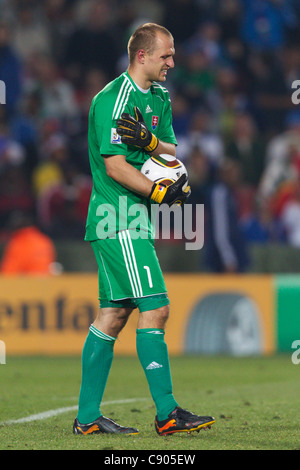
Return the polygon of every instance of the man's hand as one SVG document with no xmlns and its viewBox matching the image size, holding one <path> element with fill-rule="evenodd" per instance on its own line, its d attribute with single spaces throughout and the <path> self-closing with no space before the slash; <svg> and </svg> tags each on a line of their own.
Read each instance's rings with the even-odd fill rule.
<svg viewBox="0 0 300 470">
<path fill-rule="evenodd" d="M 191 193 L 190 185 L 187 185 L 183 190 L 183 186 L 187 183 L 187 177 L 184 173 L 177 181 L 170 185 L 166 187 L 158 183 L 154 184 L 150 193 L 149 198 L 154 201 L 160 204 L 166 203 L 170 206 L 174 204 L 183 205 L 187 200 Z"/>
<path fill-rule="evenodd" d="M 149 131 L 145 123 L 142 115 L 138 107 L 134 107 L 135 119 L 127 113 L 123 113 L 120 119 L 117 120 L 117 132 L 121 137 L 122 142 L 126 144 L 136 146 L 142 148 L 149 153 L 153 152 L 157 148 L 159 141 L 157 137 Z"/>
</svg>

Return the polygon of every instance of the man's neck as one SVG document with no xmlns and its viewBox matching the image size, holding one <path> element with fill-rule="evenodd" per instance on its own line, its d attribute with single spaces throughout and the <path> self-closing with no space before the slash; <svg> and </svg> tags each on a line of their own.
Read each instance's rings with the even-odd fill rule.
<svg viewBox="0 0 300 470">
<path fill-rule="evenodd" d="M 134 82 L 141 90 L 145 92 L 149 90 L 152 84 L 152 82 L 148 79 L 147 79 L 135 68 L 131 66 L 129 66 L 127 71 L 129 75 Z"/>
</svg>

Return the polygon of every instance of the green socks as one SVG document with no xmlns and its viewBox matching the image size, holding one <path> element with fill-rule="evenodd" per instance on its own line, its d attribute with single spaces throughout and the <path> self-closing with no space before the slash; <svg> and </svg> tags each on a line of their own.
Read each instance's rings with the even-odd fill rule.
<svg viewBox="0 0 300 470">
<path fill-rule="evenodd" d="M 164 340 L 164 329 L 137 329 L 136 344 L 138 356 L 145 373 L 149 386 L 152 397 L 156 406 L 157 412 L 158 420 L 163 420 L 167 418 L 169 413 L 178 405 L 174 398 L 172 390 L 172 384 L 167 346 Z"/>
<path fill-rule="evenodd" d="M 91 423 L 101 415 L 100 407 L 111 366 L 113 358 L 114 345 L 116 338 L 112 337 L 101 332 L 92 325 L 84 345 L 82 355 L 82 378 L 79 399 L 79 407 L 77 417 L 78 421 L 83 424 Z M 163 420 L 167 418 L 169 414 L 178 405 L 174 398 L 172 390 L 172 384 L 169 361 L 167 346 L 164 340 L 164 330 L 160 329 L 137 329 L 136 344 L 138 356 L 145 373 L 149 386 L 152 397 L 156 406 L 158 419 Z"/>
<path fill-rule="evenodd" d="M 100 405 L 104 392 L 107 380 L 110 370 L 113 358 L 113 351 L 116 338 L 110 336 L 103 333 L 91 325 L 90 329 L 83 348 L 82 357 L 82 379 L 79 400 L 79 407 L 77 417 L 78 421 L 83 424 L 88 424 L 95 420 L 101 416 Z"/>
</svg>

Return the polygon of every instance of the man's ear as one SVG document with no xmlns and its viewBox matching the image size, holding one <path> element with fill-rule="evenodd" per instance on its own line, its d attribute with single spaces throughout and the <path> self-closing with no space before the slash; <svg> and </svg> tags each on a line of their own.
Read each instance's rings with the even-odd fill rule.
<svg viewBox="0 0 300 470">
<path fill-rule="evenodd" d="M 137 58 L 139 63 L 143 64 L 145 59 L 146 51 L 143 49 L 139 49 L 137 53 Z"/>
</svg>

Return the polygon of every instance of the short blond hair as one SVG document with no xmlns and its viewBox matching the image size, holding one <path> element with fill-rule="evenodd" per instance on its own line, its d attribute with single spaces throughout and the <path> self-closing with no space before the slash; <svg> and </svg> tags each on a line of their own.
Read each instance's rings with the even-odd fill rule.
<svg viewBox="0 0 300 470">
<path fill-rule="evenodd" d="M 128 51 L 129 62 L 131 65 L 134 61 L 137 53 L 140 49 L 144 49 L 147 53 L 151 54 L 155 50 L 157 34 L 161 33 L 173 39 L 172 34 L 164 27 L 155 23 L 145 23 L 136 29 L 134 33 L 131 36 L 129 40 L 127 49 Z"/>
</svg>

